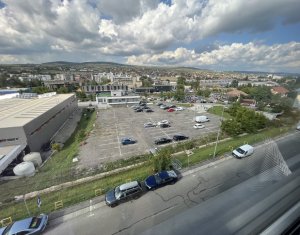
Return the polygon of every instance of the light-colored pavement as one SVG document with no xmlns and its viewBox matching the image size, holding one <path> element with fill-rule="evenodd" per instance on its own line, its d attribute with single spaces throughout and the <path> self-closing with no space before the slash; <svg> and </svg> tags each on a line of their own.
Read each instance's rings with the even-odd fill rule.
<svg viewBox="0 0 300 235">
<path fill-rule="evenodd" d="M 187 135 L 191 138 L 199 138 L 210 133 L 216 133 L 219 127 L 220 122 L 219 117 L 209 114 L 205 114 L 210 117 L 211 122 L 205 123 L 205 129 L 193 129 L 195 115 L 200 115 L 193 111 L 187 110 L 177 112 L 169 113 L 166 110 L 162 110 L 158 107 L 154 105 L 148 105 L 155 111 L 152 113 L 137 113 L 131 108 L 122 107 L 118 108 L 113 108 L 105 110 L 98 110 L 97 118 L 94 129 L 87 140 L 87 144 L 80 148 L 78 167 L 85 168 L 100 166 L 102 163 L 114 161 L 120 159 L 148 153 L 150 148 L 155 148 L 154 140 L 161 137 L 165 137 L 172 138 L 174 134 L 179 133 Z M 157 122 L 166 119 L 171 122 L 171 127 L 167 128 L 161 128 L 157 127 L 149 128 L 144 128 L 144 123 L 151 122 Z M 135 139 L 138 141 L 136 144 L 123 146 L 120 141 L 124 137 L 130 137 Z"/>
<path fill-rule="evenodd" d="M 57 219 L 65 222 L 57 224 L 53 221 L 54 225 L 47 228 L 45 234 L 139 234 L 149 228 L 166 220 L 171 217 L 215 196 L 224 191 L 261 173 L 267 172 L 271 168 L 275 168 L 274 174 L 263 175 L 259 177 L 257 183 L 251 184 L 250 192 L 255 193 L 292 173 L 286 163 L 293 164 L 292 170 L 299 167 L 300 137 L 300 132 L 297 132 L 292 135 L 280 139 L 275 142 L 271 141 L 255 148 L 255 152 L 252 156 L 240 160 L 230 157 L 226 160 L 218 163 L 212 164 L 207 167 L 198 168 L 183 173 L 183 178 L 174 185 L 167 186 L 158 190 L 149 192 L 136 200 L 122 204 L 114 208 L 107 207 L 104 202 L 97 204 L 97 208 L 90 207 L 88 212 L 83 214 L 77 212 L 76 216 L 69 215 Z"/>
</svg>

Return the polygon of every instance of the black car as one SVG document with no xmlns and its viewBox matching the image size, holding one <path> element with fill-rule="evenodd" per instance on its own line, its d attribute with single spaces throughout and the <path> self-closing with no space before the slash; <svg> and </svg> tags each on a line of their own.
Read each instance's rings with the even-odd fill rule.
<svg viewBox="0 0 300 235">
<path fill-rule="evenodd" d="M 161 128 L 166 128 L 170 127 L 170 125 L 165 123 L 161 124 L 160 125 Z"/>
<path fill-rule="evenodd" d="M 136 109 L 135 112 L 143 112 L 143 109 Z"/>
<path fill-rule="evenodd" d="M 176 108 L 176 105 L 169 105 L 171 106 L 167 106 L 170 108 Z"/>
<path fill-rule="evenodd" d="M 145 112 L 155 112 L 151 109 L 146 109 Z"/>
<path fill-rule="evenodd" d="M 173 136 L 173 140 L 176 141 L 184 140 L 189 138 L 189 137 L 182 134 L 177 134 Z"/>
<path fill-rule="evenodd" d="M 150 109 L 150 107 L 146 106 L 141 107 L 144 109 Z"/>
<path fill-rule="evenodd" d="M 154 141 L 155 144 L 157 145 L 164 144 L 172 142 L 172 139 L 167 138 L 163 137 L 161 138 L 160 138 Z"/>
<path fill-rule="evenodd" d="M 162 171 L 150 176 L 146 178 L 145 182 L 145 186 L 149 189 L 154 189 L 168 184 L 172 184 L 176 182 L 178 179 L 178 177 L 175 171 L 171 170 L 169 171 Z"/>
<path fill-rule="evenodd" d="M 140 197 L 143 192 L 142 186 L 141 186 L 140 182 L 136 181 L 131 181 L 133 182 L 126 183 L 116 187 L 113 189 L 107 192 L 105 196 L 105 201 L 108 206 L 113 207 L 124 201 L 130 200 Z"/>
</svg>

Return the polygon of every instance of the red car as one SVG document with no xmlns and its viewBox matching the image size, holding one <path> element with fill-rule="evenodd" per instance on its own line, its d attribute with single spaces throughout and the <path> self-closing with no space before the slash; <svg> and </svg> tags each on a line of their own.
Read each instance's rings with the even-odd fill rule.
<svg viewBox="0 0 300 235">
<path fill-rule="evenodd" d="M 166 111 L 169 112 L 174 112 L 176 110 L 172 108 L 170 108 Z"/>
</svg>

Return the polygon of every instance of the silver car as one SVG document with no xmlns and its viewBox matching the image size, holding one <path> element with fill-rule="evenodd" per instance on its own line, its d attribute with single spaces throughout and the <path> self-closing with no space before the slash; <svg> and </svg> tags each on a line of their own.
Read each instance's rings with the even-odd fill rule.
<svg viewBox="0 0 300 235">
<path fill-rule="evenodd" d="M 23 234 L 29 235 L 40 234 L 44 230 L 47 224 L 48 220 L 48 215 L 42 214 L 38 215 L 40 216 L 35 217 L 31 217 L 21 220 L 14 222 L 6 227 L 0 228 L 0 235 L 4 235 Z"/>
</svg>

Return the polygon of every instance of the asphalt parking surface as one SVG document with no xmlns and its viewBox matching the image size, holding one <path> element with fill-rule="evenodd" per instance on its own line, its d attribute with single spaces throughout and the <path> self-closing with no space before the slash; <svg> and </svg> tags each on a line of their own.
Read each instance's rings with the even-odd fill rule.
<svg viewBox="0 0 300 235">
<path fill-rule="evenodd" d="M 163 110 L 153 104 L 154 105 L 147 105 L 155 112 L 149 113 L 143 112 L 137 113 L 130 107 L 121 107 L 104 110 L 98 110 L 97 118 L 95 126 L 85 145 L 80 147 L 79 160 L 79 167 L 88 168 L 94 167 L 102 163 L 130 157 L 136 155 L 143 154 L 149 152 L 149 149 L 156 147 L 154 140 L 161 137 L 165 137 L 172 138 L 174 134 L 181 133 L 186 135 L 190 138 L 198 138 L 212 132 L 217 132 L 220 122 L 220 117 L 206 113 L 199 114 L 191 110 L 176 111 L 170 113 L 165 110 Z M 193 126 L 195 124 L 194 117 L 200 115 L 205 115 L 209 117 L 210 122 L 204 123 L 205 127 L 204 129 L 194 129 Z M 151 122 L 157 122 L 162 120 L 167 120 L 171 123 L 169 128 L 162 128 L 158 127 L 144 128 L 144 123 Z M 137 140 L 137 143 L 129 145 L 122 145 L 120 140 L 124 137 L 129 137 Z"/>
</svg>

